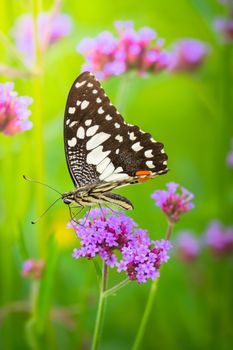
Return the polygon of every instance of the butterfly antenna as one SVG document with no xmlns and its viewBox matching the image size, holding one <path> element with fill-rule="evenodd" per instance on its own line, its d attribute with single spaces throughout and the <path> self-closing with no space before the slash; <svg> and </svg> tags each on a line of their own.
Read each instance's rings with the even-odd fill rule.
<svg viewBox="0 0 233 350">
<path fill-rule="evenodd" d="M 31 179 L 27 177 L 24 175 L 23 176 L 23 177 L 25 180 L 39 184 L 49 188 L 54 191 L 61 195 L 62 195 L 62 193 L 50 186 L 46 184 L 33 179 Z"/>
<path fill-rule="evenodd" d="M 31 221 L 32 224 L 36 224 L 50 209 L 52 207 L 61 199 L 63 198 L 61 197 L 60 197 L 54 201 L 40 216 L 35 220 Z"/>
</svg>

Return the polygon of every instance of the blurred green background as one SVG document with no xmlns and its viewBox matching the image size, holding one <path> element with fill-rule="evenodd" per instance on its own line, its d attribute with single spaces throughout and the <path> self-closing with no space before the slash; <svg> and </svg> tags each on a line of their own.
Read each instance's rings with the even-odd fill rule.
<svg viewBox="0 0 233 350">
<path fill-rule="evenodd" d="M 167 225 L 165 217 L 154 204 L 150 196 L 155 189 L 163 189 L 168 181 L 178 182 L 195 194 L 195 209 L 183 217 L 175 227 L 172 240 L 181 229 L 189 229 L 201 235 L 211 219 L 219 219 L 226 225 L 232 224 L 233 193 L 232 172 L 226 165 L 226 156 L 230 147 L 230 140 L 233 135 L 232 110 L 232 46 L 222 42 L 213 30 L 213 20 L 217 15 L 224 15 L 224 7 L 214 0 L 183 0 L 105 1 L 77 1 L 65 0 L 61 10 L 73 19 L 72 33 L 52 46 L 43 58 L 44 64 L 43 77 L 34 76 L 22 79 L 14 79 L 16 92 L 34 97 L 31 119 L 34 123 L 34 129 L 11 137 L 0 134 L 0 160 L 1 164 L 0 197 L 0 304 L 0 349 L 28 349 L 30 342 L 30 332 L 36 312 L 40 319 L 41 334 L 41 348 L 48 349 L 88 349 L 93 332 L 98 294 L 97 278 L 93 263 L 85 260 L 76 261 L 71 257 L 72 249 L 78 246 L 74 233 L 66 228 L 69 217 L 67 208 L 60 202 L 37 225 L 32 226 L 30 222 L 57 197 L 55 193 L 40 186 L 25 182 L 22 178 L 23 174 L 46 182 L 63 192 L 73 189 L 65 162 L 63 146 L 63 114 L 68 92 L 73 81 L 79 73 L 84 60 L 76 51 L 76 46 L 83 37 L 96 35 L 105 29 L 114 32 L 113 24 L 114 20 L 133 20 L 136 28 L 151 26 L 168 45 L 178 39 L 190 37 L 202 40 L 210 45 L 210 52 L 203 66 L 196 73 L 170 74 L 165 73 L 145 78 L 135 77 L 128 82 L 123 99 L 118 107 L 128 122 L 139 125 L 164 143 L 169 159 L 168 165 L 170 170 L 168 174 L 139 186 L 130 186 L 119 191 L 130 199 L 135 204 L 135 210 L 129 213 L 141 227 L 147 229 L 153 239 L 164 238 Z M 148 349 L 190 350 L 195 349 L 227 350 L 233 347 L 233 270 L 232 257 L 216 259 L 207 252 L 192 264 L 186 264 L 178 260 L 175 253 L 163 269 L 155 302 L 142 347 Z M 132 283 L 108 300 L 101 350 L 130 349 L 141 318 L 148 294 L 150 283 L 143 285 Z M 42 281 L 43 293 L 35 310 L 30 314 L 30 305 L 33 301 L 33 289 L 36 283 L 21 277 L 22 260 L 33 258 L 47 258 L 48 270 Z M 33 1 L 1 0 L 0 13 L 1 32 L 10 37 L 10 31 L 19 15 L 32 11 Z M 115 104 L 125 76 L 118 76 L 102 82 L 106 92 Z M 0 61 L 15 67 L 20 67 L 11 51 L 10 44 L 0 35 Z M 37 117 L 42 119 L 43 144 L 38 144 L 37 132 L 39 123 Z M 119 275 L 111 270 L 111 283 L 121 280 Z M 38 158 L 43 157 L 44 150 L 44 170 L 37 167 Z M 52 1 L 43 1 L 43 10 L 48 10 L 52 5 Z M 1 76 L 1 82 L 10 81 L 6 76 Z"/>
</svg>

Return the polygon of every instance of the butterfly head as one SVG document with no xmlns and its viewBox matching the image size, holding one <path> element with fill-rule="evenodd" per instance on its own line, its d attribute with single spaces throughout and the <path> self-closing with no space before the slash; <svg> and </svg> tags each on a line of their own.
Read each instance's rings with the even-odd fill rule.
<svg viewBox="0 0 233 350">
<path fill-rule="evenodd" d="M 62 195 L 62 199 L 65 204 L 70 205 L 71 203 L 75 201 L 75 200 L 73 192 L 66 192 Z"/>
</svg>

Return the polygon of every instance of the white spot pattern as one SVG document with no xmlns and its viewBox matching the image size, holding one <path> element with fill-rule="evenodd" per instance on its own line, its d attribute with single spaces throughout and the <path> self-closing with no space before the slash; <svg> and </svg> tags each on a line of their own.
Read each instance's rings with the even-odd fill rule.
<svg viewBox="0 0 233 350">
<path fill-rule="evenodd" d="M 103 108 L 101 107 L 100 107 L 97 112 L 99 114 L 103 114 L 104 112 Z"/>
<path fill-rule="evenodd" d="M 94 93 L 92 94 L 96 94 L 98 92 L 95 88 L 92 92 Z"/>
<path fill-rule="evenodd" d="M 136 152 L 137 152 L 141 150 L 142 149 L 144 148 L 140 145 L 140 142 L 137 142 L 135 143 L 130 147 Z"/>
<path fill-rule="evenodd" d="M 100 180 L 103 180 L 114 172 L 115 169 L 113 164 L 111 163 L 109 163 L 109 164 L 102 173 L 99 177 Z"/>
<path fill-rule="evenodd" d="M 118 134 L 118 135 L 114 138 L 120 142 L 124 141 L 123 140 L 123 137 L 122 136 Z"/>
<path fill-rule="evenodd" d="M 77 144 L 77 140 L 74 136 L 72 139 L 68 140 L 68 146 L 73 147 Z"/>
<path fill-rule="evenodd" d="M 130 140 L 134 141 L 136 138 L 135 134 L 133 133 L 135 132 L 130 132 L 129 135 Z"/>
<path fill-rule="evenodd" d="M 79 121 L 74 121 L 72 122 L 71 122 L 69 126 L 70 128 L 77 124 L 78 122 Z"/>
<path fill-rule="evenodd" d="M 112 118 L 109 114 L 105 116 L 105 119 L 109 121 L 110 120 L 112 120 Z"/>
<path fill-rule="evenodd" d="M 93 120 L 89 119 L 85 121 L 85 125 L 88 126 L 90 126 L 92 122 L 92 121 Z"/>
<path fill-rule="evenodd" d="M 120 128 L 120 124 L 118 123 L 116 123 L 114 124 L 116 128 Z"/>
<path fill-rule="evenodd" d="M 70 121 L 70 119 L 67 119 L 66 124 L 67 125 L 69 125 Z"/>
<path fill-rule="evenodd" d="M 93 84 L 89 82 L 87 85 L 89 87 L 93 87 Z"/>
<path fill-rule="evenodd" d="M 99 128 L 99 125 L 95 125 L 93 126 L 88 128 L 86 133 L 86 137 L 87 136 L 90 137 L 88 136 L 93 136 Z"/>
<path fill-rule="evenodd" d="M 96 100 L 97 103 L 101 103 L 103 101 L 98 97 Z"/>
<path fill-rule="evenodd" d="M 152 150 L 152 149 L 145 151 L 144 154 L 146 158 L 152 158 L 153 157 Z"/>
<path fill-rule="evenodd" d="M 78 107 L 81 103 L 81 101 L 79 100 L 77 100 L 76 104 Z"/>
<path fill-rule="evenodd" d="M 106 141 L 111 135 L 103 132 L 99 132 L 101 133 L 98 133 L 91 137 L 91 138 L 86 144 L 86 148 L 87 150 L 91 150 L 91 149 L 95 148 Z"/>
<path fill-rule="evenodd" d="M 68 112 L 70 114 L 74 114 L 76 109 L 75 107 L 69 107 Z"/>
<path fill-rule="evenodd" d="M 97 166 L 97 168 L 96 168 L 99 173 L 101 174 L 105 169 L 111 161 L 109 157 L 106 157 L 105 159 L 100 162 Z"/>
<path fill-rule="evenodd" d="M 152 161 L 147 161 L 146 164 L 148 167 L 149 168 L 154 168 L 155 167 Z"/>
<path fill-rule="evenodd" d="M 81 103 L 81 110 L 83 110 L 87 108 L 89 104 L 89 101 L 85 100 Z"/>
<path fill-rule="evenodd" d="M 124 173 L 120 174 L 118 174 L 114 172 L 113 174 L 112 174 L 106 178 L 105 177 L 105 181 L 111 182 L 114 181 L 119 181 L 123 179 L 125 179 L 129 177 L 128 175 Z"/>
<path fill-rule="evenodd" d="M 96 165 L 100 163 L 104 158 L 108 156 L 111 151 L 107 151 L 103 152 L 103 146 L 98 146 L 100 147 L 97 147 L 90 152 L 88 154 L 86 160 L 87 163 L 90 164 Z"/>
<path fill-rule="evenodd" d="M 78 81 L 75 85 L 75 87 L 78 88 L 82 86 L 86 83 L 86 80 L 79 83 Z"/>
<path fill-rule="evenodd" d="M 77 130 L 77 138 L 82 139 L 84 139 L 85 135 L 85 131 L 83 127 L 81 125 Z"/>
</svg>

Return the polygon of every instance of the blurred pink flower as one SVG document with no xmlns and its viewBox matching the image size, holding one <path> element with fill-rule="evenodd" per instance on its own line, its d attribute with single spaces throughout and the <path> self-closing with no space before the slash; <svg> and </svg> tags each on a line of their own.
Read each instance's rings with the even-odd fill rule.
<svg viewBox="0 0 233 350">
<path fill-rule="evenodd" d="M 166 185 L 168 190 L 157 190 L 153 193 L 151 197 L 155 200 L 155 204 L 161 208 L 168 218 L 169 222 L 175 222 L 179 221 L 182 214 L 187 212 L 193 208 L 194 204 L 190 202 L 194 197 L 194 195 L 184 188 L 173 182 L 171 182 Z M 177 193 L 179 189 L 181 193 Z"/>
<path fill-rule="evenodd" d="M 62 38 L 68 35 L 71 31 L 72 23 L 70 18 L 68 15 L 56 13 L 48 12 L 43 12 L 39 14 L 37 23 L 38 25 L 38 32 L 40 47 L 43 52 L 49 46 L 57 41 Z M 35 46 L 34 39 L 34 34 L 33 17 L 29 14 L 25 14 L 18 18 L 12 31 L 18 50 L 23 53 L 29 62 L 33 59 L 34 55 Z"/>
<path fill-rule="evenodd" d="M 233 19 L 231 18 L 232 19 L 217 18 L 214 22 L 214 28 L 215 28 L 217 32 L 221 33 L 224 39 L 229 42 L 233 41 Z"/>
<path fill-rule="evenodd" d="M 9 82 L 4 84 L 0 84 L 0 131 L 7 135 L 13 135 L 19 132 L 31 129 L 32 127 L 32 122 L 28 120 L 28 118 L 32 112 L 28 110 L 28 106 L 33 102 L 32 98 L 25 96 L 18 97 L 18 92 L 13 91 L 14 87 L 14 83 Z"/>
<path fill-rule="evenodd" d="M 86 38 L 81 41 L 77 47 L 78 52 L 84 55 L 86 62 L 83 66 L 83 70 L 87 70 L 92 71 L 96 75 L 98 79 L 105 79 L 113 75 L 119 75 L 129 70 L 133 69 L 137 70 L 139 74 L 144 74 L 148 72 L 155 73 L 166 68 L 168 64 L 168 54 L 162 50 L 163 41 L 157 38 L 155 31 L 147 27 L 142 28 L 137 31 L 134 29 L 133 22 L 129 21 L 116 21 L 115 24 L 118 34 L 118 38 L 115 38 L 111 33 L 106 31 L 101 33 L 95 38 Z"/>
<path fill-rule="evenodd" d="M 223 255 L 228 253 L 232 253 L 233 249 L 233 227 L 224 228 L 220 222 L 216 220 L 217 221 L 212 221 L 207 228 L 206 233 L 205 231 L 204 241 L 206 245 L 210 247 L 214 254 L 219 255 Z"/>
<path fill-rule="evenodd" d="M 22 276 L 28 278 L 40 279 L 44 270 L 44 261 L 42 260 L 37 260 L 37 261 L 33 259 L 29 259 L 23 262 L 22 271 Z"/>
<path fill-rule="evenodd" d="M 182 39 L 176 42 L 173 46 L 173 50 L 171 51 L 169 61 L 170 61 L 169 66 L 170 70 L 175 71 L 191 71 L 197 69 L 203 62 L 208 52 L 208 45 L 203 42 L 198 40 L 192 39 Z"/>
<path fill-rule="evenodd" d="M 227 156 L 227 163 L 229 167 L 233 168 L 233 138 L 231 141 L 231 149 Z"/>
<path fill-rule="evenodd" d="M 192 233 L 187 231 L 182 231 L 177 237 L 176 243 L 177 253 L 180 259 L 184 261 L 189 262 L 194 260 L 198 257 L 200 249 L 200 245 L 199 241 L 196 236 Z"/>
</svg>

